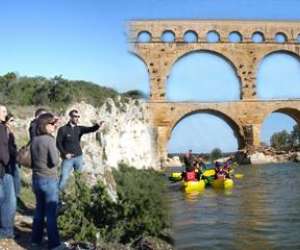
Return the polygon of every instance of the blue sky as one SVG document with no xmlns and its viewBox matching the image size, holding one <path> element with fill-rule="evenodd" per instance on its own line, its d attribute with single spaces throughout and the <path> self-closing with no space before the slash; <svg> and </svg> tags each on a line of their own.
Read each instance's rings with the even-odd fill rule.
<svg viewBox="0 0 300 250">
<path fill-rule="evenodd" d="M 0 75 L 12 71 L 17 72 L 21 75 L 39 75 L 50 77 L 60 74 L 69 79 L 79 79 L 92 81 L 102 85 L 110 86 L 120 91 L 125 91 L 131 89 L 139 89 L 145 92 L 149 91 L 148 77 L 144 64 L 137 58 L 127 52 L 126 30 L 125 21 L 132 19 L 246 19 L 274 19 L 299 20 L 300 1 L 296 0 L 248 0 L 187 0 L 183 1 L 169 0 L 134 0 L 128 1 L 80 0 L 1 0 L 0 5 Z M 196 98 L 200 100 L 235 99 L 238 94 L 238 89 L 234 78 L 227 65 L 218 58 L 213 59 L 211 55 L 191 55 L 174 65 L 168 85 L 168 95 L 170 99 Z M 191 148 L 208 151 L 215 147 L 220 147 L 225 151 L 236 150 L 236 141 L 227 125 L 218 118 L 203 114 L 199 114 L 183 120 L 174 130 L 169 146 L 170 151 L 181 151 Z M 291 58 L 279 59 L 286 65 L 277 76 L 272 76 L 269 71 L 276 72 L 278 58 L 263 62 L 265 66 L 260 72 L 263 85 L 257 85 L 262 98 L 272 98 L 281 95 L 288 96 L 295 95 L 300 96 L 300 83 L 297 74 L 299 67 Z M 220 84 L 220 79 L 214 78 L 208 75 L 199 77 L 197 71 L 206 59 L 213 63 L 225 75 L 230 87 L 221 97 L 216 93 L 211 92 L 210 86 Z M 269 134 L 282 129 L 290 130 L 294 123 L 289 117 L 273 115 L 265 122 L 262 134 L 263 140 L 267 140 Z M 284 77 L 283 70 L 292 72 L 294 81 L 283 85 L 280 77 Z M 186 96 L 177 94 L 182 90 L 179 83 L 183 78 L 189 81 Z M 187 95 L 196 92 L 190 90 L 196 87 L 203 94 L 196 97 Z M 191 127 L 195 127 L 194 133 L 189 140 L 185 139 Z M 187 65 L 192 65 L 188 77 L 185 70 Z M 270 92 L 270 85 L 274 92 Z"/>
</svg>

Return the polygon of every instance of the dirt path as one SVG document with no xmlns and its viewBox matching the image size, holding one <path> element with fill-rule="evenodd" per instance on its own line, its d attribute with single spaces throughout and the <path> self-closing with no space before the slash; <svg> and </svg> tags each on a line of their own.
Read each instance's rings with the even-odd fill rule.
<svg viewBox="0 0 300 250">
<path fill-rule="evenodd" d="M 0 240 L 0 250 L 30 250 L 32 249 L 31 244 L 31 240 L 30 242 L 31 236 L 32 216 L 33 215 L 23 215 L 19 213 L 17 213 L 15 220 L 16 232 L 19 236 L 17 239 L 13 240 L 14 239 L 4 240 Z M 43 246 L 43 247 L 38 250 L 47 250 L 47 246 Z M 37 250 L 36 248 L 33 250 Z"/>
</svg>

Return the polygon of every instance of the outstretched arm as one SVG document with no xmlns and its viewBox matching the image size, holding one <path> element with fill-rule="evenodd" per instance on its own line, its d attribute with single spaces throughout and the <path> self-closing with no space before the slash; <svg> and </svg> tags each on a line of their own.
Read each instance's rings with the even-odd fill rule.
<svg viewBox="0 0 300 250">
<path fill-rule="evenodd" d="M 99 124 L 95 124 L 94 126 L 89 127 L 83 126 L 79 126 L 80 131 L 80 135 L 82 135 L 88 133 L 94 132 L 98 130 L 100 127 L 100 125 Z"/>
</svg>

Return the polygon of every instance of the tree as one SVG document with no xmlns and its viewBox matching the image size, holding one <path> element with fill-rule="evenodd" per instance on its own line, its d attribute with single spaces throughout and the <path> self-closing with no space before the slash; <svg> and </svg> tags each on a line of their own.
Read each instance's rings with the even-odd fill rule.
<svg viewBox="0 0 300 250">
<path fill-rule="evenodd" d="M 300 129 L 298 125 L 294 125 L 293 130 L 292 130 L 290 135 L 291 137 L 292 148 L 293 147 L 295 147 L 299 145 L 300 143 Z"/>
<path fill-rule="evenodd" d="M 279 132 L 273 134 L 270 141 L 271 142 L 271 146 L 275 148 L 276 149 L 282 150 L 286 149 L 290 149 L 292 147 L 292 143 L 291 136 L 286 130 L 283 130 Z"/>
<path fill-rule="evenodd" d="M 134 99 L 147 99 L 147 94 L 146 94 L 143 92 L 139 90 L 132 90 L 128 91 L 122 94 L 124 95 Z"/>
<path fill-rule="evenodd" d="M 214 148 L 211 152 L 210 157 L 212 162 L 213 161 L 217 159 L 222 157 L 222 153 L 221 149 L 217 148 Z"/>
</svg>

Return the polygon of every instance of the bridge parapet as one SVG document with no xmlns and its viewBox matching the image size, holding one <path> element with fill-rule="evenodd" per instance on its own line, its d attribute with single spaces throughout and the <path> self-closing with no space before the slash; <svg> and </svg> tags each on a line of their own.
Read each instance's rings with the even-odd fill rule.
<svg viewBox="0 0 300 250">
<path fill-rule="evenodd" d="M 151 42 L 156 43 L 163 43 L 161 38 L 164 32 L 168 31 L 173 33 L 175 38 L 176 43 L 184 42 L 184 35 L 188 32 L 194 32 L 198 38 L 196 42 L 201 43 L 207 42 L 206 36 L 208 32 L 212 31 L 219 34 L 219 41 L 223 43 L 230 43 L 229 36 L 232 32 L 236 32 L 240 34 L 243 42 L 248 43 L 253 43 L 252 36 L 258 33 L 262 35 L 265 43 L 276 43 L 275 38 L 276 34 L 280 34 L 284 35 L 286 39 L 285 43 L 298 43 L 298 36 L 300 33 L 300 22 L 288 21 L 266 21 L 224 20 L 138 20 L 134 21 L 129 21 L 129 42 L 133 43 L 138 42 L 138 37 L 141 32 L 148 32 L 151 37 Z"/>
</svg>

